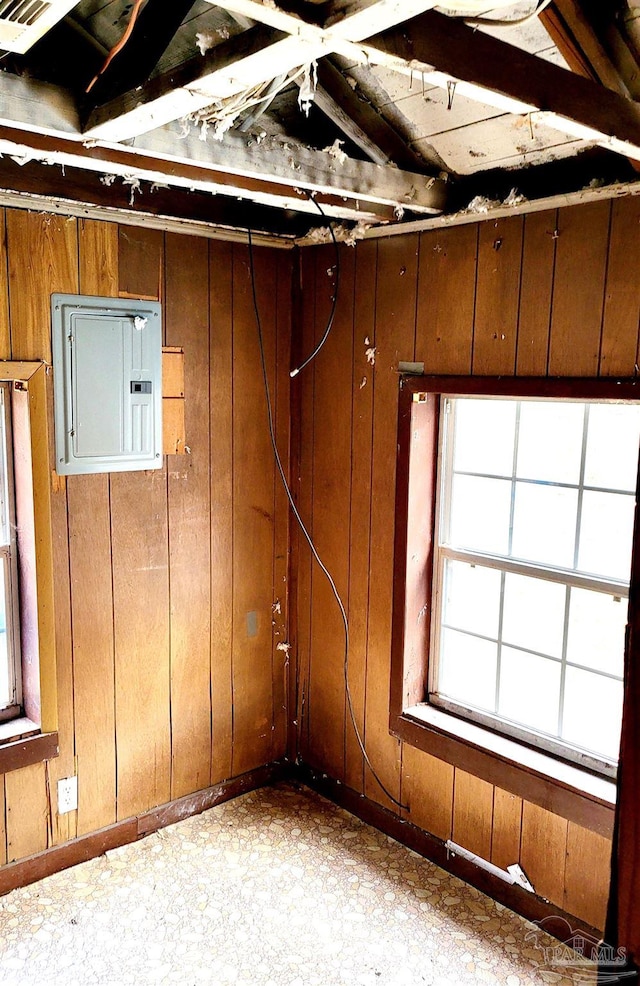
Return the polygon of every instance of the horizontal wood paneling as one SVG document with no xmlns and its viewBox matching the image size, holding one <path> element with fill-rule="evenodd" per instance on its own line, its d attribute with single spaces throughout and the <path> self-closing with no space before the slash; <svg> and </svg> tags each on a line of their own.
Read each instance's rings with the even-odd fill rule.
<svg viewBox="0 0 640 986">
<path fill-rule="evenodd" d="M 60 757 L 10 772 L 0 779 L 0 866 L 150 810 L 283 756 L 286 726 L 283 692 L 284 653 L 275 649 L 271 607 L 277 597 L 281 602 L 280 640 L 286 637 L 288 510 L 282 496 L 276 497 L 276 477 L 268 434 L 246 250 L 208 240 L 137 228 L 9 210 L 0 212 L 0 345 L 4 358 L 51 359 L 49 294 L 59 291 L 162 300 L 167 342 L 184 347 L 186 412 L 190 455 L 166 457 L 162 470 L 73 477 L 53 483 Z M 275 383 L 276 331 L 283 364 L 277 392 L 281 457 L 288 463 L 290 302 L 291 266 L 277 251 L 261 251 L 257 264 L 264 336 L 272 388 Z M 78 771 L 79 813 L 57 816 L 56 779 Z M 262 632 L 250 647 L 233 632 L 233 625 L 247 627 L 247 612 L 254 612 Z M 276 270 L 280 279 L 276 305 L 273 289 Z M 232 572 L 233 532 L 238 542 Z M 241 460 L 247 464 L 243 473 L 233 470 Z"/>
<path fill-rule="evenodd" d="M 599 836 L 588 844 L 595 861 L 589 879 L 583 879 L 576 861 L 581 841 L 563 819 L 412 748 L 399 749 L 388 733 L 391 592 L 398 358 L 424 361 L 425 373 L 454 374 L 470 372 L 494 375 L 634 375 L 637 356 L 640 282 L 633 272 L 638 253 L 640 213 L 637 202 L 626 199 L 423 233 L 418 237 L 395 237 L 356 245 L 355 265 L 345 246 L 340 292 L 354 297 L 351 402 L 343 400 L 345 383 L 329 371 L 329 356 L 322 353 L 293 386 L 300 387 L 302 507 L 305 518 L 330 508 L 331 463 L 317 453 L 338 432 L 351 434 L 352 490 L 350 502 L 334 512 L 337 535 L 324 561 L 341 572 L 348 540 L 352 568 L 350 673 L 356 685 L 356 713 L 364 719 L 368 752 L 376 770 L 393 793 L 401 792 L 410 812 L 401 814 L 442 839 L 452 837 L 502 867 L 520 860 L 538 891 L 588 921 L 601 922 L 608 881 L 608 841 Z M 310 763 L 332 775 L 335 761 L 325 753 L 350 729 L 347 714 L 336 704 L 320 736 L 311 714 L 311 731 L 305 742 Z M 335 605 L 328 595 L 309 594 L 307 568 L 300 568 L 297 599 L 301 649 L 306 627 L 333 626 Z M 317 628 L 312 641 L 310 676 L 304 678 L 305 693 L 313 711 L 316 694 L 338 689 L 343 669 L 323 664 L 325 640 Z M 351 787 L 397 812 L 366 769 L 362 780 L 362 756 L 354 743 L 347 743 L 344 776 Z M 303 324 L 322 332 L 317 283 L 327 260 L 314 268 L 306 250 L 302 270 Z M 356 366 L 365 334 L 375 346 L 375 367 Z M 326 406 L 332 405 L 331 433 L 323 431 Z M 348 340 L 333 339 L 334 352 L 348 349 Z M 303 714 L 299 729 L 306 738 L 310 719 Z M 370 556 L 368 579 L 362 569 L 364 553 Z M 346 324 L 333 326 L 335 334 L 351 332 Z"/>
</svg>

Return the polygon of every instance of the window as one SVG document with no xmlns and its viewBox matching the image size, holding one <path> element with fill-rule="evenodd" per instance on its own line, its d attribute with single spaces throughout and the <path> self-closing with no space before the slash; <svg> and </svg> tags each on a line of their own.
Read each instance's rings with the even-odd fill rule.
<svg viewBox="0 0 640 986">
<path fill-rule="evenodd" d="M 401 377 L 399 407 L 390 709 L 390 730 L 395 736 L 449 763 L 604 834 L 610 833 L 622 700 L 622 683 L 634 524 L 640 426 L 640 383 L 633 380 L 453 377 Z"/>
<path fill-rule="evenodd" d="M 0 362 L 0 774 L 58 755 L 53 553 L 51 506 L 52 474 L 48 426 L 47 369 L 42 362 Z"/>
<path fill-rule="evenodd" d="M 22 680 L 18 594 L 18 575 L 16 529 L 15 489 L 13 477 L 13 453 L 10 396 L 9 384 L 3 382 L 0 386 L 0 721 L 18 717 L 22 711 Z"/>
<path fill-rule="evenodd" d="M 617 760 L 621 721 L 623 664 L 640 425 L 640 405 L 632 403 L 441 396 L 439 469 L 434 562 L 434 605 L 428 701 L 602 772 L 613 774 Z"/>
</svg>

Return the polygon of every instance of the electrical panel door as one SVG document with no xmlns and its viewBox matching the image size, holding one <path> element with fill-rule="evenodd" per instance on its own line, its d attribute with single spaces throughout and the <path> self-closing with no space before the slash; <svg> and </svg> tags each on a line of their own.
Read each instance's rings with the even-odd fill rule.
<svg viewBox="0 0 640 986">
<path fill-rule="evenodd" d="M 60 475 L 160 468 L 162 464 L 162 354 L 161 308 L 160 303 L 70 295 L 54 294 L 52 300 L 56 453 L 56 470 Z"/>
</svg>

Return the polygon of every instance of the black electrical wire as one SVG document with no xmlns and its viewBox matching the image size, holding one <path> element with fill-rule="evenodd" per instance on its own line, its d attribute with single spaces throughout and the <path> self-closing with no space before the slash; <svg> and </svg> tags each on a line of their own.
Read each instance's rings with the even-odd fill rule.
<svg viewBox="0 0 640 986">
<path fill-rule="evenodd" d="M 401 809 L 409 811 L 409 807 L 396 798 L 386 787 L 374 768 L 367 752 L 356 721 L 349 683 L 349 624 L 345 607 L 332 575 L 322 560 L 300 514 L 290 489 L 278 450 L 274 428 L 272 404 L 265 358 L 261 319 L 257 297 L 253 250 L 252 233 L 248 227 L 248 243 L 253 305 L 258 335 L 263 381 L 267 407 L 269 435 L 278 473 L 292 511 L 316 562 L 326 578 L 337 603 L 343 625 L 345 642 L 344 653 L 344 671 L 345 689 L 349 714 L 356 738 L 365 762 L 378 785 L 391 802 Z M 326 340 L 332 325 L 335 313 L 339 275 L 339 252 L 333 229 L 331 230 L 336 250 L 336 290 L 331 314 L 322 342 Z M 321 347 L 319 345 L 314 352 L 297 370 L 295 375 L 314 358 Z"/>
<path fill-rule="evenodd" d="M 335 317 L 336 312 L 340 277 L 340 258 L 338 245 L 333 228 L 333 226 L 330 222 L 328 225 L 332 240 L 334 245 L 336 261 L 335 266 L 335 288 L 333 298 L 332 307 L 326 327 L 322 337 L 313 351 L 298 367 L 290 371 L 290 377 L 292 378 L 296 376 L 310 363 L 314 360 L 324 345 L 331 331 Z M 311 194 L 308 198 L 313 201 L 321 216 L 326 219 L 326 215 L 320 205 Z"/>
</svg>

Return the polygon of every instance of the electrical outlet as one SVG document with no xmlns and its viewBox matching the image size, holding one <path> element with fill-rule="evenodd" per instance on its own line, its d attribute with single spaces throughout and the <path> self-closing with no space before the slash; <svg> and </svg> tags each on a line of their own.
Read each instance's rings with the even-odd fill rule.
<svg viewBox="0 0 640 986">
<path fill-rule="evenodd" d="M 58 814 L 62 814 L 77 809 L 78 805 L 78 779 L 76 775 L 58 780 Z"/>
</svg>

